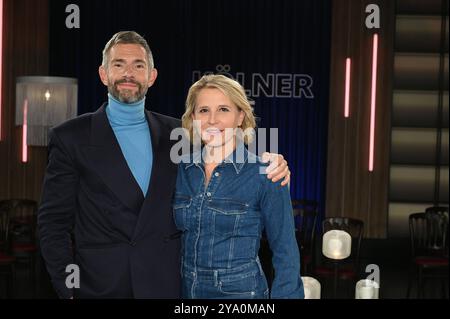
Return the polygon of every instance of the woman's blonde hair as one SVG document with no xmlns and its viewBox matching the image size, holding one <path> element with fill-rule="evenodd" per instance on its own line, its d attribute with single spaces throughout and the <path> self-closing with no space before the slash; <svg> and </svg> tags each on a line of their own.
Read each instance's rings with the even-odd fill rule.
<svg viewBox="0 0 450 319">
<path fill-rule="evenodd" d="M 193 142 L 193 123 L 192 114 L 194 113 L 198 94 L 203 88 L 214 88 L 218 89 L 234 103 L 240 111 L 243 111 L 245 115 L 241 126 L 240 127 L 245 134 L 243 138 L 245 144 L 249 144 L 252 140 L 254 134 L 248 134 L 245 129 L 254 129 L 256 125 L 255 117 L 253 113 L 253 109 L 250 104 L 247 98 L 243 87 L 236 81 L 225 76 L 212 74 L 208 75 L 205 75 L 192 85 L 189 90 L 185 105 L 186 109 L 182 117 L 182 127 L 188 130 L 191 143 Z"/>
</svg>

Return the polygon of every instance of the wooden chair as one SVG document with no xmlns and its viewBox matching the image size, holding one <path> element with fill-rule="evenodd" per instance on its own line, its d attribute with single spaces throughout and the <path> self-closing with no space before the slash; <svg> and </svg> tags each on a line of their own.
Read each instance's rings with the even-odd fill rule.
<svg viewBox="0 0 450 319">
<path fill-rule="evenodd" d="M 8 211 L 9 219 L 10 253 L 15 257 L 16 262 L 25 262 L 28 268 L 29 276 L 33 289 L 33 294 L 36 289 L 36 276 L 35 272 L 36 268 L 36 257 L 38 249 L 36 232 L 37 226 L 37 211 L 38 205 L 36 201 L 27 199 L 11 199 L 9 200 L 4 200 L 0 202 L 0 207 L 4 207 Z"/>
<path fill-rule="evenodd" d="M 15 258 L 10 252 L 10 243 L 9 230 L 10 220 L 9 216 L 8 211 L 0 206 L 0 275 L 5 278 L 6 283 L 5 288 L 6 288 L 5 292 L 6 298 L 12 298 L 14 294 L 13 294 L 15 278 Z"/>
<path fill-rule="evenodd" d="M 445 299 L 447 294 L 448 282 L 448 274 L 449 270 L 448 263 L 449 252 L 448 237 L 449 220 L 448 213 L 448 208 L 442 207 L 430 207 L 423 213 L 414 213 L 409 216 L 410 241 L 411 247 L 411 261 L 407 291 L 407 297 L 409 299 L 414 278 L 417 284 L 417 298 L 424 298 L 425 281 L 431 279 L 438 279 L 442 285 L 442 294 Z"/>
<path fill-rule="evenodd" d="M 301 272 L 303 276 L 307 276 L 311 271 L 310 267 L 314 268 L 315 260 L 315 247 L 316 227 L 318 215 L 318 205 L 317 201 L 307 200 L 293 200 L 292 203 L 294 219 L 295 219 L 296 235 L 298 246 L 300 250 Z"/>
</svg>

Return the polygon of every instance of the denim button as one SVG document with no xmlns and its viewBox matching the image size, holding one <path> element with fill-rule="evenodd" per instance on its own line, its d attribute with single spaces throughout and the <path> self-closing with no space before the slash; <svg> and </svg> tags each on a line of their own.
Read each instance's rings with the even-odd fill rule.
<svg viewBox="0 0 450 319">
<path fill-rule="evenodd" d="M 213 175 L 215 175 L 217 177 L 221 174 L 217 172 Z"/>
<path fill-rule="evenodd" d="M 211 193 L 209 192 L 208 191 L 206 195 L 209 197 L 211 196 Z"/>
</svg>

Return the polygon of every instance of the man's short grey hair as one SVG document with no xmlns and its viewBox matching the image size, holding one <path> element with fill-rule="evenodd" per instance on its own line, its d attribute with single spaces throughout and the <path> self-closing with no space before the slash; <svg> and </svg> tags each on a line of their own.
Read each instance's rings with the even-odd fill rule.
<svg viewBox="0 0 450 319">
<path fill-rule="evenodd" d="M 108 41 L 103 50 L 102 55 L 102 65 L 106 68 L 108 67 L 109 53 L 112 47 L 118 44 L 138 44 L 144 48 L 147 54 L 148 65 L 150 70 L 153 69 L 154 65 L 153 56 L 150 48 L 146 40 L 140 35 L 134 31 L 121 31 L 115 34 L 114 34 L 112 38 Z"/>
</svg>

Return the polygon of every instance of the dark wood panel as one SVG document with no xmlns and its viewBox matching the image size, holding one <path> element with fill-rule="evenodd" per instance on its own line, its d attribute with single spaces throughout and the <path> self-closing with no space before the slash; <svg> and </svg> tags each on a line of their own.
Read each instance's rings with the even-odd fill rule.
<svg viewBox="0 0 450 319">
<path fill-rule="evenodd" d="M 358 1 L 333 1 L 331 57 L 329 127 L 329 142 L 328 151 L 326 216 L 344 216 L 358 218 L 365 222 L 365 237 L 382 238 L 386 236 L 388 204 L 387 200 L 389 171 L 390 126 L 391 103 L 392 99 L 393 49 L 395 14 L 395 1 Z M 369 3 L 376 3 L 381 9 L 381 28 L 376 30 L 379 35 L 377 92 L 377 111 L 376 116 L 374 172 L 368 172 L 369 152 L 371 82 L 372 46 L 374 29 L 367 29 L 365 25 L 366 14 L 365 9 Z M 350 118 L 344 119 L 345 60 L 348 55 L 352 60 L 350 107 Z"/>
<path fill-rule="evenodd" d="M 4 46 L 3 99 L 3 139 L 0 143 L 0 160 L 2 164 L 0 170 L 0 199 L 13 198 L 26 198 L 39 200 L 41 192 L 41 185 L 47 159 L 47 152 L 45 147 L 28 147 L 28 163 L 21 163 L 21 150 L 22 132 L 20 127 L 15 126 L 15 81 L 17 76 L 30 75 L 48 75 L 48 43 L 49 39 L 48 20 L 48 0 L 4 0 Z"/>
</svg>

